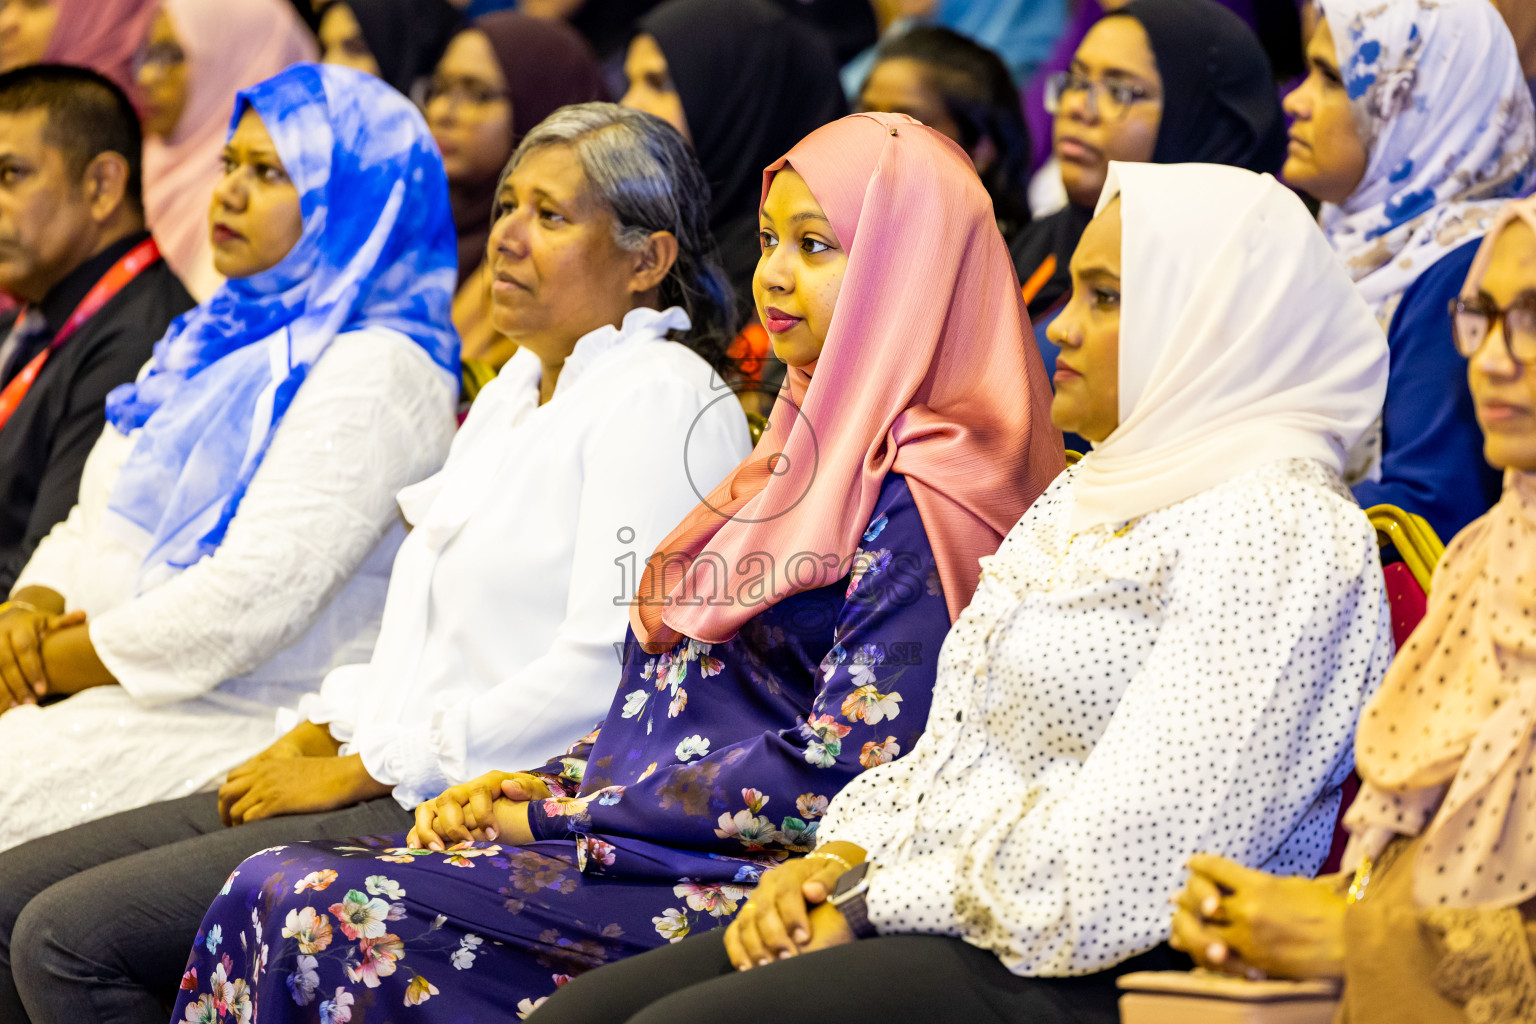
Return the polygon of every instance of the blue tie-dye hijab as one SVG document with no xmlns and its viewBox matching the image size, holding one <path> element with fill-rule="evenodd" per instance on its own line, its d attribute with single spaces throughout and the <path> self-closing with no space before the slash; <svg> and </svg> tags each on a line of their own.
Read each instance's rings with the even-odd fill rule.
<svg viewBox="0 0 1536 1024">
<path fill-rule="evenodd" d="M 311 368 L 337 334 L 369 327 L 390 328 L 410 337 L 455 381 L 459 370 L 459 344 L 449 316 L 456 275 L 456 243 L 443 164 L 422 116 L 401 94 L 369 75 L 341 67 L 299 63 L 237 96 L 229 131 L 248 108 L 260 116 L 301 199 L 303 233 L 288 255 L 272 269 L 224 284 L 209 300 L 176 320 L 156 347 L 151 370 L 141 381 L 114 389 L 107 399 L 107 421 L 122 434 L 143 426 L 108 502 L 112 526 L 144 554 L 138 589 L 151 587 L 217 550 L 286 411 Z"/>
</svg>

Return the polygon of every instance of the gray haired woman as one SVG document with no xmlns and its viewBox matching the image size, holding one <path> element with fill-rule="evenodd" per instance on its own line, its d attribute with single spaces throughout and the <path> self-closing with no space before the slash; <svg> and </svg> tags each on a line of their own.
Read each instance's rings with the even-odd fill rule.
<svg viewBox="0 0 1536 1024">
<path fill-rule="evenodd" d="M 345 1020 L 352 993 L 414 1006 L 456 981 L 494 976 L 471 966 L 491 952 L 477 936 L 447 941 L 432 912 L 412 918 L 401 899 L 409 888 L 428 896 L 431 883 L 390 884 L 367 849 L 285 843 L 409 830 L 415 805 L 499 766 L 540 764 L 605 715 L 611 701 L 628 620 L 621 565 L 652 548 L 750 449 L 745 420 L 732 393 L 719 387 L 732 313 L 707 226 L 708 187 L 683 138 L 663 121 L 613 104 L 564 107 L 526 135 L 501 178 L 487 254 L 496 328 L 520 346 L 515 356 L 480 393 L 441 473 L 399 493 L 399 506 L 413 528 L 394 563 L 379 638 L 370 663 L 336 669 L 283 720 L 291 728 L 266 751 L 231 772 L 220 790 L 140 809 L 33 842 L 0 857 L 0 1020 L 164 1020 L 163 997 L 180 989 L 189 1017 L 286 1018 Z M 504 914 L 508 897 L 584 895 L 574 880 L 545 883 L 493 867 L 484 847 L 439 862 L 447 871 L 491 886 L 444 889 L 457 915 L 465 899 Z M 353 892 L 338 885 L 331 913 L 273 908 L 274 898 L 326 890 L 339 872 L 323 867 L 263 888 L 297 854 L 369 858 Z M 551 990 L 550 973 L 523 950 L 529 991 Z M 567 843 L 551 879 L 588 852 Z M 541 920 L 527 937 L 532 945 L 551 924 Z M 582 909 L 571 916 L 594 923 L 602 916 Z M 343 958 L 344 936 L 362 944 Z M 113 908 L 109 914 L 80 914 L 88 906 Z M 197 957 L 182 979 L 189 946 Z"/>
</svg>

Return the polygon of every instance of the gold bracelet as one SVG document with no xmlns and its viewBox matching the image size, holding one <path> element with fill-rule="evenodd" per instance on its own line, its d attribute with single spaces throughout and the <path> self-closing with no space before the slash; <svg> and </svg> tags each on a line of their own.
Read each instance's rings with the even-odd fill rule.
<svg viewBox="0 0 1536 1024">
<path fill-rule="evenodd" d="M 7 600 L 0 604 L 0 616 L 13 608 L 19 608 L 34 614 L 46 614 L 43 610 L 28 602 L 20 600 Z"/>
<path fill-rule="evenodd" d="M 1363 899 L 1372 876 L 1374 866 L 1372 858 L 1366 857 L 1361 860 L 1354 874 L 1347 891 L 1346 904 L 1351 906 Z"/>
<path fill-rule="evenodd" d="M 833 861 L 841 865 L 845 871 L 849 871 L 853 870 L 853 865 L 843 858 L 835 854 L 823 851 L 816 851 L 807 856 L 806 860 L 817 859 L 824 859 Z"/>
</svg>

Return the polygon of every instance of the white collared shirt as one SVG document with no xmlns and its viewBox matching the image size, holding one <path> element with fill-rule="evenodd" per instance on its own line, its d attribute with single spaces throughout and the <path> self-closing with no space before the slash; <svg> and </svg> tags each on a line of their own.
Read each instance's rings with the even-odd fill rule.
<svg viewBox="0 0 1536 1024">
<path fill-rule="evenodd" d="M 478 396 L 441 472 L 400 494 L 400 505 L 413 528 L 396 557 L 377 646 L 369 663 L 332 671 L 318 694 L 302 701 L 300 714 L 328 728 L 406 808 L 485 771 L 539 764 L 583 735 L 606 714 L 621 671 L 616 648 L 626 636 L 631 571 L 751 449 L 739 403 L 700 357 L 665 334 L 689 325 L 683 311 L 631 310 L 621 328 L 605 327 L 582 338 L 565 362 L 551 400 L 539 406 L 540 360 L 522 349 Z"/>
</svg>

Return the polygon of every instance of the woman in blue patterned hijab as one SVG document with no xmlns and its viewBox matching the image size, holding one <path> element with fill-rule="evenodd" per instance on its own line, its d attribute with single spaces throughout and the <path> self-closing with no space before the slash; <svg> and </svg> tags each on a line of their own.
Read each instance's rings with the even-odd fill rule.
<svg viewBox="0 0 1536 1024">
<path fill-rule="evenodd" d="M 338 334 L 370 327 L 393 329 L 412 339 L 451 380 L 458 376 L 459 344 L 448 313 L 456 280 L 456 244 L 444 169 L 426 124 L 413 105 L 378 79 L 342 66 L 298 64 L 238 95 L 230 124 L 231 137 L 248 113 L 259 117 L 298 196 L 303 230 L 286 255 L 267 270 L 230 278 L 208 301 L 178 319 L 159 343 L 148 375 L 108 396 L 108 423 L 122 434 L 143 427 L 110 498 L 111 519 L 144 554 L 138 586 L 142 592 L 217 550 L 280 422 L 309 371 Z M 220 201 L 216 192 L 214 218 L 217 235 Z"/>
<path fill-rule="evenodd" d="M 0 615 L 0 748 L 8 756 L 0 790 L 0 850 L 98 817 L 215 787 L 226 772 L 271 744 L 277 714 L 314 689 L 332 668 L 365 660 L 377 639 L 392 560 L 404 534 L 395 495 L 441 468 L 453 437 L 459 349 L 449 313 L 456 276 L 456 241 L 443 166 L 423 117 L 387 84 L 351 69 L 299 64 L 238 95 L 210 208 L 214 265 L 227 280 L 208 300 L 173 323 L 138 381 L 110 393 L 108 419 L 87 460 L 75 509 L 34 551 Z"/>
</svg>

